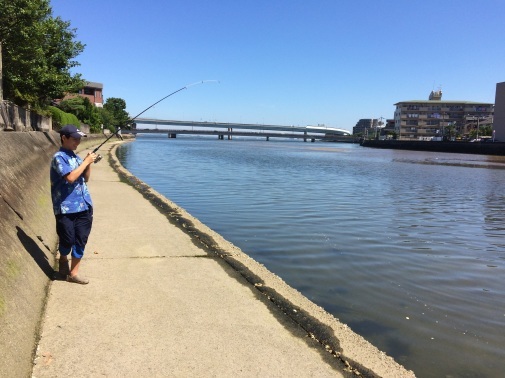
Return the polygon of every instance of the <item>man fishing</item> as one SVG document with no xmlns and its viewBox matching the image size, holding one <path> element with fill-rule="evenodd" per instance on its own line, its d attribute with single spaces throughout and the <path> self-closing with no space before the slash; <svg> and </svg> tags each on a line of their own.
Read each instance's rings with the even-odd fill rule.
<svg viewBox="0 0 505 378">
<path fill-rule="evenodd" d="M 88 284 L 90 280 L 78 274 L 80 264 L 92 225 L 93 217 L 93 210 L 91 197 L 86 184 L 90 177 L 91 171 L 91 165 L 98 156 L 93 152 L 88 153 L 84 160 L 74 153 L 80 143 L 82 137 L 86 135 L 73 125 L 66 125 L 60 130 L 61 148 L 54 154 L 51 164 L 50 172 L 51 192 L 54 213 L 56 218 L 56 230 L 59 237 L 59 273 L 69 282 L 81 284 Z M 69 253 L 72 257 L 70 267 L 68 257 Z"/>
</svg>

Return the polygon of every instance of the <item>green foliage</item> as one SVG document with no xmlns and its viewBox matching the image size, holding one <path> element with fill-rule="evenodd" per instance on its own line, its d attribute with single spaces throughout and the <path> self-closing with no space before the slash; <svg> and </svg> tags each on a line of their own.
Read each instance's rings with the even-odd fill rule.
<svg viewBox="0 0 505 378">
<path fill-rule="evenodd" d="M 49 106 L 48 108 L 52 115 L 53 127 L 55 130 L 59 130 L 63 125 L 70 124 L 76 125 L 78 127 L 80 126 L 80 122 L 78 118 L 73 114 L 65 112 L 58 108 L 53 106 Z"/>
<path fill-rule="evenodd" d="M 97 107 L 94 106 L 87 97 L 78 96 L 67 99 L 61 102 L 59 106 L 61 110 L 73 114 L 80 120 L 84 123 L 90 126 L 90 130 L 95 133 L 100 132 L 102 120 L 100 113 Z"/>
<path fill-rule="evenodd" d="M 129 118 L 125 110 L 126 104 L 124 100 L 119 98 L 113 98 L 107 99 L 103 108 L 95 107 L 88 98 L 80 96 L 76 96 L 63 101 L 59 104 L 59 108 L 63 111 L 74 115 L 83 123 L 89 125 L 92 133 L 100 133 L 102 125 L 114 131 L 119 127 L 124 128 Z"/>
<path fill-rule="evenodd" d="M 60 102 L 59 107 L 62 111 L 66 112 L 71 113 L 77 116 L 78 118 L 83 119 L 83 116 L 86 110 L 86 108 L 84 104 L 84 98 L 82 97 L 76 96 L 78 97 L 73 97 L 66 100 Z"/>
<path fill-rule="evenodd" d="M 482 136 L 492 136 L 492 126 L 488 125 L 487 126 L 481 127 L 480 127 L 479 131 L 479 135 Z"/>
<path fill-rule="evenodd" d="M 54 98 L 62 98 L 65 92 L 72 92 L 82 87 L 83 83 L 79 74 L 71 74 L 70 69 L 79 65 L 73 59 L 83 51 L 85 45 L 75 41 L 75 29 L 70 29 L 70 23 L 52 15 L 52 10 L 48 0 L 0 0 L 0 51 L 3 62 L 3 72 L 0 72 L 0 78 L 3 78 L 3 97 L 23 106 L 29 105 L 36 109 L 44 109 Z"/>
<path fill-rule="evenodd" d="M 117 129 L 119 127 L 123 128 L 127 127 L 128 123 L 130 119 L 128 113 L 125 111 L 126 107 L 126 103 L 124 99 L 118 98 L 113 98 L 107 98 L 107 99 L 104 105 L 104 109 L 109 112 L 112 116 L 111 124 L 106 124 L 106 126 L 112 126 Z"/>
<path fill-rule="evenodd" d="M 480 126 L 478 129 L 476 128 L 469 131 L 469 135 L 470 139 L 474 139 L 478 137 L 488 136 L 492 136 L 492 127 L 490 126 Z"/>
<path fill-rule="evenodd" d="M 97 108 L 98 111 L 101 119 L 101 124 L 105 126 L 103 127 L 112 131 L 115 131 L 114 125 L 116 121 L 115 121 L 114 117 L 111 112 L 104 108 Z"/>
</svg>

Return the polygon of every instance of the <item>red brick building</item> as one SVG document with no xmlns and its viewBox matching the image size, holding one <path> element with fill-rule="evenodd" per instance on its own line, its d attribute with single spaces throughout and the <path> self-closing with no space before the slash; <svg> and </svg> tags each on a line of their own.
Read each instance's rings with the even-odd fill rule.
<svg viewBox="0 0 505 378">
<path fill-rule="evenodd" d="M 95 82 L 86 82 L 85 86 L 81 89 L 75 94 L 68 94 L 61 100 L 65 100 L 77 96 L 85 97 L 89 99 L 91 103 L 98 107 L 103 107 L 103 84 Z"/>
</svg>

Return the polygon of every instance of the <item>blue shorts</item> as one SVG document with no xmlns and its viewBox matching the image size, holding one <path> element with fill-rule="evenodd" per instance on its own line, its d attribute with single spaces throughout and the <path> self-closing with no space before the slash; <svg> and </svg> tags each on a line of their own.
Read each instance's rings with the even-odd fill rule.
<svg viewBox="0 0 505 378">
<path fill-rule="evenodd" d="M 88 210 L 78 213 L 60 214 L 56 215 L 56 230 L 59 237 L 59 248 L 60 254 L 65 256 L 72 252 L 72 257 L 77 258 L 82 258 L 91 230 L 93 218 L 93 210 L 91 206 Z"/>
</svg>

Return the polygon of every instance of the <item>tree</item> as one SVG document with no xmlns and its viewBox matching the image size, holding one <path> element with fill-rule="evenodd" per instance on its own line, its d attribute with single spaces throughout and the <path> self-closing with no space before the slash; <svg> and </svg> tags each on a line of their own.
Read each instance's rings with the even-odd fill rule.
<svg viewBox="0 0 505 378">
<path fill-rule="evenodd" d="M 71 74 L 70 69 L 79 65 L 73 59 L 83 51 L 85 45 L 75 41 L 75 29 L 70 29 L 70 23 L 62 20 L 58 17 L 52 17 L 52 11 L 48 0 L 0 0 L 0 59 L 4 63 L 0 67 L 0 100 L 8 99 L 22 106 L 31 106 L 37 109 L 43 109 L 55 98 L 62 98 L 65 92 L 73 92 L 80 88 L 84 83 L 79 74 Z"/>
<path fill-rule="evenodd" d="M 86 109 L 84 102 L 84 97 L 76 96 L 60 102 L 59 107 L 62 111 L 73 114 L 79 119 L 84 120 Z"/>
<path fill-rule="evenodd" d="M 100 116 L 101 121 L 101 125 L 104 125 L 105 128 L 108 128 L 109 125 L 113 125 L 115 122 L 114 116 L 106 109 L 104 108 L 97 108 L 98 112 Z M 110 131 L 114 131 L 116 130 L 112 130 Z"/>
<path fill-rule="evenodd" d="M 492 136 L 492 127 L 491 125 L 487 125 L 485 126 L 481 126 L 479 130 L 479 135 L 484 136 Z"/>
<path fill-rule="evenodd" d="M 455 130 L 455 126 L 452 124 L 450 124 L 444 128 L 445 135 L 443 135 L 445 141 L 445 139 L 453 140 L 453 134 L 455 137 L 456 133 Z"/>
<path fill-rule="evenodd" d="M 126 101 L 120 98 L 114 98 L 112 97 L 107 99 L 103 106 L 105 110 L 106 110 L 111 114 L 113 118 L 112 120 L 112 124 L 106 124 L 107 127 L 112 126 L 117 129 L 119 127 L 125 128 L 128 124 L 130 118 L 128 114 L 125 110 L 126 108 Z"/>
<path fill-rule="evenodd" d="M 101 125 L 114 131 L 119 127 L 125 128 L 129 120 L 129 115 L 124 109 L 126 108 L 126 104 L 124 100 L 120 98 L 108 98 L 105 103 L 103 108 L 95 107 L 88 98 L 80 96 L 75 96 L 63 101 L 59 104 L 59 108 L 63 111 L 74 115 L 82 122 L 89 125 L 92 132 L 96 133 L 101 131 Z"/>
<path fill-rule="evenodd" d="M 101 114 L 98 109 L 98 108 L 93 105 L 87 97 L 77 96 L 63 101 L 59 104 L 59 107 L 62 111 L 73 114 L 81 121 L 86 124 L 89 125 L 92 132 L 100 132 L 101 126 L 103 122 Z"/>
</svg>

